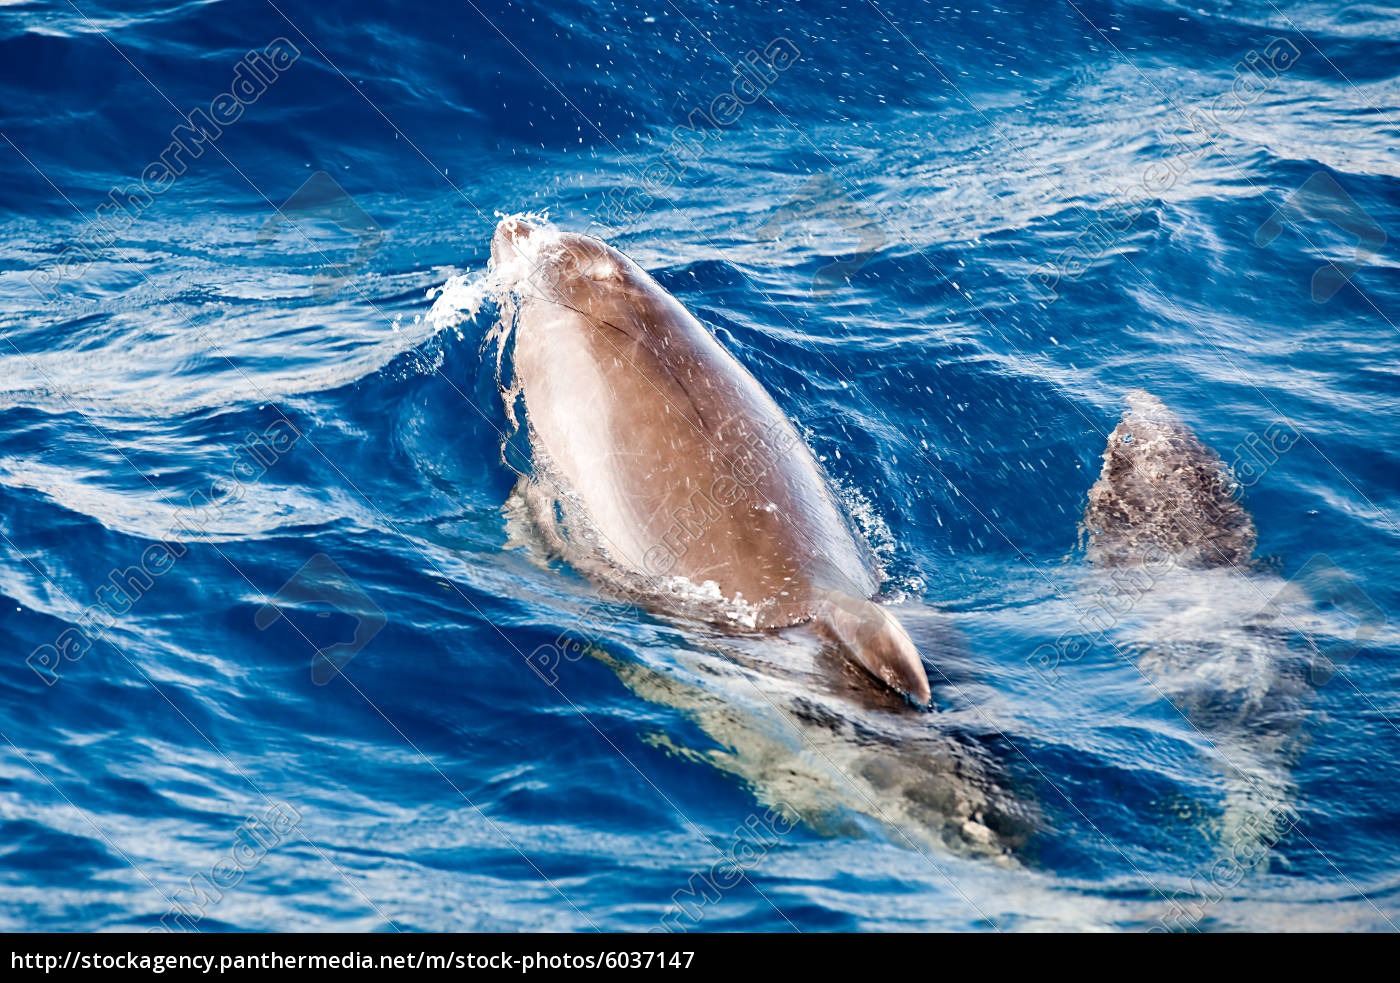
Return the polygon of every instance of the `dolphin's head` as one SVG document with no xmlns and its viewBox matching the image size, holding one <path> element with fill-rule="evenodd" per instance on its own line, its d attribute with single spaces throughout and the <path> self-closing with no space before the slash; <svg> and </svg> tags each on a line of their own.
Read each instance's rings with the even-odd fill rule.
<svg viewBox="0 0 1400 983">
<path fill-rule="evenodd" d="M 504 274 L 522 300 L 555 304 L 575 310 L 586 317 L 612 320 L 620 307 L 638 300 L 638 287 L 647 275 L 621 252 L 600 240 L 583 234 L 559 231 L 541 220 L 511 215 L 500 221 L 492 239 L 491 254 L 493 266 Z"/>
</svg>

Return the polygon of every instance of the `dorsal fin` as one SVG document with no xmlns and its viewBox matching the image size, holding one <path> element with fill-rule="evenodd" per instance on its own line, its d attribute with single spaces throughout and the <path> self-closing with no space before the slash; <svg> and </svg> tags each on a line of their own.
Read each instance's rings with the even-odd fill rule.
<svg viewBox="0 0 1400 983">
<path fill-rule="evenodd" d="M 1127 395 L 1128 409 L 1108 439 L 1101 474 L 1089 492 L 1083 527 L 1088 539 L 1086 554 L 1092 563 L 1109 566 L 1158 562 L 1168 556 L 1182 566 L 1207 567 L 1249 563 L 1256 540 L 1254 523 L 1240 502 L 1240 488 L 1221 459 L 1155 396 L 1138 389 Z"/>
</svg>

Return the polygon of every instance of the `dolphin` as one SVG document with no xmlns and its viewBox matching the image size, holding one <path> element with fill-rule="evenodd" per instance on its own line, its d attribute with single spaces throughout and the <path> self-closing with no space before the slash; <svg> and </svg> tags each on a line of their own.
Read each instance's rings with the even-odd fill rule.
<svg viewBox="0 0 1400 983">
<path fill-rule="evenodd" d="M 1304 656 L 1290 647 L 1284 624 L 1317 621 L 1297 587 L 1252 564 L 1257 528 L 1241 499 L 1241 487 L 1223 460 L 1155 396 L 1138 389 L 1126 395 L 1127 409 L 1107 440 L 1101 473 L 1089 492 L 1083 520 L 1087 560 L 1120 587 L 1120 603 L 1130 606 L 1118 633 L 1149 685 L 1177 706 L 1185 720 L 1208 744 L 1223 772 L 1225 801 L 1219 837 L 1231 856 L 1250 856 L 1250 868 L 1263 867 L 1274 844 L 1290 831 L 1297 819 L 1290 768 L 1305 741 L 1309 687 Z"/>
<path fill-rule="evenodd" d="M 870 676 L 923 707 L 931 702 L 930 686 L 919 653 L 894 615 L 872 600 L 880 584 L 870 549 L 848 521 L 809 449 L 774 399 L 692 314 L 629 257 L 595 237 L 559 231 L 546 222 L 513 215 L 498 223 L 491 245 L 492 274 L 506 287 L 501 318 L 513 340 L 508 412 L 523 401 L 535 471 L 544 476 L 518 489 L 539 524 L 581 572 L 656 611 L 701 619 L 740 630 L 763 630 L 805 625 Z"/>
</svg>

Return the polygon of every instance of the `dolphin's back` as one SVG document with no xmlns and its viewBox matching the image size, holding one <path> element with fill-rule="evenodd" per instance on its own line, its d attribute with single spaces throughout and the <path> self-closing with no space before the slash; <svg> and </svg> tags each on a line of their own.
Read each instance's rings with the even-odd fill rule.
<svg viewBox="0 0 1400 983">
<path fill-rule="evenodd" d="M 520 289 L 513 320 L 514 390 L 524 398 L 537 474 L 526 478 L 520 492 L 534 519 L 575 566 L 661 610 L 749 628 L 770 629 L 809 623 L 829 642 L 882 682 L 924 704 L 930 701 L 929 683 L 917 652 L 896 619 L 869 599 L 880 586 L 873 558 L 793 424 L 759 382 L 682 305 L 629 258 L 596 239 L 566 233 Z M 540 230 L 507 218 L 497 230 L 492 255 L 505 261 L 544 236 Z"/>
<path fill-rule="evenodd" d="M 589 517 L 611 562 L 649 580 L 680 577 L 696 585 L 714 584 L 722 596 L 749 604 L 758 628 L 790 625 L 813 617 L 815 592 L 828 589 L 868 597 L 877 586 L 868 552 L 848 524 L 809 450 L 783 412 L 754 378 L 687 310 L 638 270 L 628 284 L 625 308 L 610 313 L 606 321 L 551 309 L 546 317 L 525 316 L 517 326 L 515 363 L 537 448 L 545 453 Z"/>
</svg>

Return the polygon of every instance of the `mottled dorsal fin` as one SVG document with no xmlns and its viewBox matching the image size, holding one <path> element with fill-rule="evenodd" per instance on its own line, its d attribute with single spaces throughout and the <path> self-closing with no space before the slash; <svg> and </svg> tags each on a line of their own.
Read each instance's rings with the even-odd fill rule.
<svg viewBox="0 0 1400 983">
<path fill-rule="evenodd" d="M 1088 560 L 1099 565 L 1151 564 L 1172 561 L 1182 566 L 1207 567 L 1249 563 L 1256 540 L 1254 523 L 1239 500 L 1240 488 L 1221 459 L 1157 398 L 1139 389 L 1127 395 L 1128 410 L 1109 437 L 1100 477 L 1090 490 L 1084 520 Z"/>
</svg>

